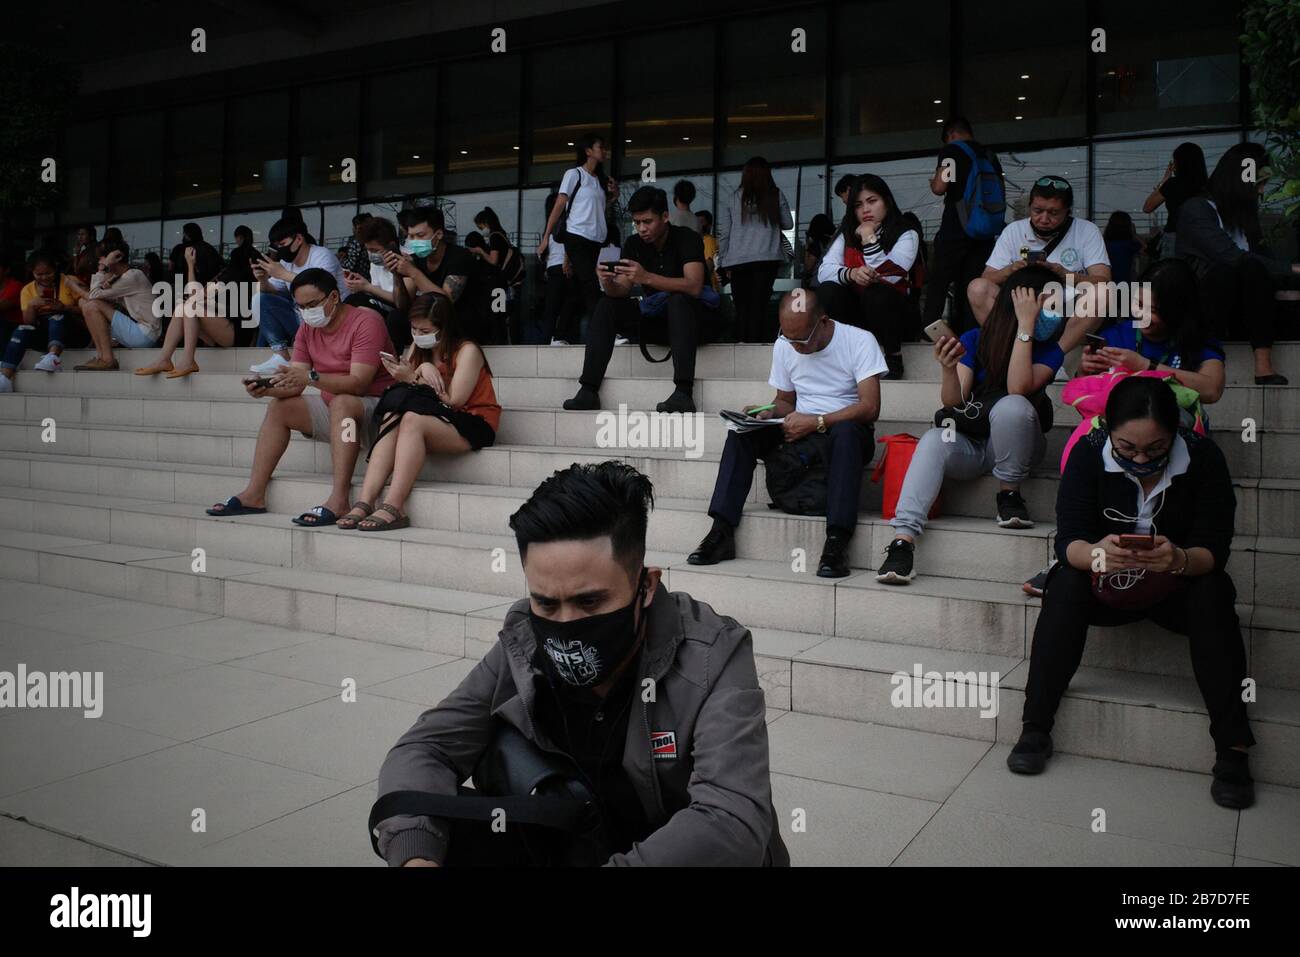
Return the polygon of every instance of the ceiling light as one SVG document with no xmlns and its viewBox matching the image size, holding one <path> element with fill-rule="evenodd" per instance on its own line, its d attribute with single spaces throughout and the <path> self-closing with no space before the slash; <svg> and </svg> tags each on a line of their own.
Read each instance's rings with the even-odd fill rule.
<svg viewBox="0 0 1300 957">
<path fill-rule="evenodd" d="M 1023 74 L 1019 76 L 1021 80 L 1026 80 L 1030 78 L 1028 74 Z"/>
<path fill-rule="evenodd" d="M 1019 115 L 1015 116 L 1016 121 L 1017 120 L 1022 120 L 1023 118 L 1023 116 L 1022 115 Z"/>
<path fill-rule="evenodd" d="M 1024 101 L 1026 100 L 1026 96 L 1021 95 L 1023 96 L 1018 96 L 1018 101 Z"/>
<path fill-rule="evenodd" d="M 938 105 L 942 103 L 942 99 L 936 99 L 932 102 L 936 105 Z"/>
<path fill-rule="evenodd" d="M 459 151 L 461 156 L 462 155 L 468 155 L 468 150 L 463 149 Z"/>
</svg>

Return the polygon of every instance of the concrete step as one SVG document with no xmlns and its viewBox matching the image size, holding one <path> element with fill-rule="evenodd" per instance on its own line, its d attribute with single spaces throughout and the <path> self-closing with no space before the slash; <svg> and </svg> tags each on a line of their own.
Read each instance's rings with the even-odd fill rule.
<svg viewBox="0 0 1300 957">
<path fill-rule="evenodd" d="M 485 351 L 496 377 L 537 376 L 576 380 L 582 368 L 584 350 L 582 346 L 488 346 Z M 727 344 L 702 345 L 697 352 L 697 377 L 702 378 L 749 378 L 766 380 L 770 369 L 772 347 L 768 344 Z M 607 372 L 612 376 L 671 380 L 672 363 L 646 363 L 636 345 L 615 346 Z M 252 364 L 263 361 L 269 355 L 265 349 L 228 349 L 200 348 L 196 357 L 204 372 L 245 373 Z M 904 343 L 905 381 L 939 381 L 939 372 L 930 343 Z M 1250 348 L 1246 343 L 1228 343 L 1226 369 L 1229 385 L 1253 385 L 1253 360 Z M 1284 372 L 1300 369 L 1300 342 L 1279 342 L 1274 345 L 1274 364 Z M 122 368 L 129 371 L 152 364 L 160 353 L 159 349 L 123 350 L 115 353 Z M 64 363 L 67 370 L 93 356 L 93 350 L 67 350 Z M 31 369 L 40 356 L 30 351 L 19 368 Z"/>
<path fill-rule="evenodd" d="M 244 620 L 476 658 L 490 648 L 508 605 L 496 595 L 211 558 L 202 574 L 195 574 L 189 553 L 11 530 L 0 545 L 0 577 L 205 611 Z M 1015 741 L 1027 665 L 1022 652 L 1002 655 L 758 628 L 754 630 L 756 658 L 769 706 L 986 740 Z M 1059 750 L 1150 765 L 1202 771 L 1208 762 L 1207 719 L 1192 680 L 1173 675 L 1155 675 L 1103 668 L 1087 663 L 1062 704 L 1056 735 Z M 1259 742 L 1251 763 L 1257 780 L 1294 786 L 1300 783 L 1300 691 L 1261 687 L 1258 703 L 1252 707 L 1252 723 Z M 918 670 L 942 674 L 944 687 L 955 691 L 962 675 L 972 673 L 998 686 L 996 714 L 976 707 L 919 707 L 895 697 L 899 673 L 908 677 Z M 667 587 L 695 591 L 670 568 Z"/>
</svg>

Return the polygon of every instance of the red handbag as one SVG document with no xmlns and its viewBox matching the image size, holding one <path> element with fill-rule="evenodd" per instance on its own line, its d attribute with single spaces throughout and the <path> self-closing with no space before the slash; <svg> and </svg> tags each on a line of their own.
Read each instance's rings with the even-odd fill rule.
<svg viewBox="0 0 1300 957">
<path fill-rule="evenodd" d="M 885 445 L 884 453 L 872 472 L 871 479 L 873 483 L 880 483 L 883 476 L 882 501 L 882 517 L 886 520 L 893 520 L 905 477 L 919 439 L 909 433 L 899 433 L 881 437 L 876 443 Z M 929 518 L 933 519 L 940 514 L 940 500 L 936 499 L 929 512 Z"/>
</svg>

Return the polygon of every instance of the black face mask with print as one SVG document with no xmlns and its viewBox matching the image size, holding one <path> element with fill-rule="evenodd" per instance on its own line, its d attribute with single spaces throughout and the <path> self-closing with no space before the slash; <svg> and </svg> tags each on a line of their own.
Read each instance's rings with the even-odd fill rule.
<svg viewBox="0 0 1300 957">
<path fill-rule="evenodd" d="M 635 646 L 640 628 L 636 618 L 636 611 L 644 593 L 646 573 L 643 567 L 634 597 L 629 605 L 608 613 L 583 617 L 564 622 L 557 622 L 538 616 L 530 610 L 529 617 L 538 644 L 540 665 L 552 682 L 579 688 L 590 688 L 607 680 Z"/>
</svg>

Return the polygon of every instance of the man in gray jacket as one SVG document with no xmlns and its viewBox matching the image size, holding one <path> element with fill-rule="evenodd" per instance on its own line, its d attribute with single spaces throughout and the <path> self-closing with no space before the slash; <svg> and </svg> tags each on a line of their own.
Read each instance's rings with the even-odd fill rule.
<svg viewBox="0 0 1300 957">
<path fill-rule="evenodd" d="M 510 608 L 497 643 L 452 694 L 422 716 L 386 756 L 377 784 L 381 803 L 396 792 L 422 792 L 450 799 L 503 740 L 523 741 L 540 758 L 571 769 L 600 813 L 600 859 L 610 865 L 789 865 L 771 798 L 764 696 L 759 686 L 749 630 L 687 595 L 660 587 L 661 569 L 644 566 L 646 527 L 653 498 L 650 480 L 624 463 L 575 464 L 547 479 L 511 518 L 530 594 Z M 391 866 L 527 862 L 527 854 L 511 850 L 519 828 L 506 821 L 504 831 L 454 818 L 397 814 L 374 822 L 378 850 Z"/>
</svg>

